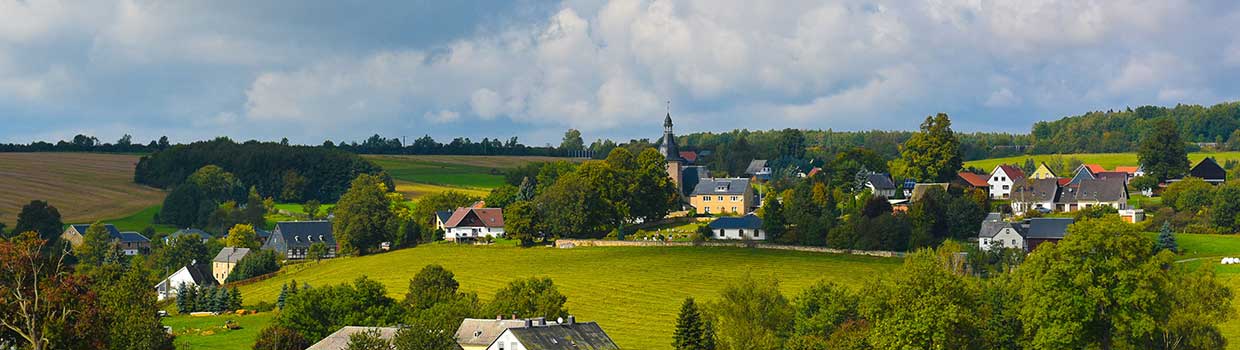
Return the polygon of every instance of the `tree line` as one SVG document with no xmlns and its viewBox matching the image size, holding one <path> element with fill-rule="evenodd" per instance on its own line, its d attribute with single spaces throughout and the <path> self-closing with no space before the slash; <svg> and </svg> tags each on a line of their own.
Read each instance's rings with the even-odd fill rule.
<svg viewBox="0 0 1240 350">
<path fill-rule="evenodd" d="M 1240 102 L 1226 102 L 1208 106 L 1179 104 L 1174 107 L 1144 106 L 1119 110 L 1097 111 L 1055 120 L 1035 123 L 1032 129 L 1033 146 L 1030 152 L 1035 154 L 1131 152 L 1135 150 L 1143 138 L 1150 132 L 1157 129 L 1154 124 L 1164 120 L 1173 121 L 1177 126 L 1176 131 L 1183 140 L 1193 143 L 1216 143 L 1218 149 L 1240 151 Z"/>
</svg>

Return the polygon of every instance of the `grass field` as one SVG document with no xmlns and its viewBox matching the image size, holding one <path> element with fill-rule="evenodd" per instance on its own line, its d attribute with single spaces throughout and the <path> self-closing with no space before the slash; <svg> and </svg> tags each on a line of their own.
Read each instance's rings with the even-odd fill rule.
<svg viewBox="0 0 1240 350">
<path fill-rule="evenodd" d="M 367 158 L 381 167 L 398 180 L 427 184 L 480 188 L 494 188 L 503 184 L 502 170 L 498 167 L 488 167 L 458 163 L 451 163 L 426 160 L 417 156 L 368 156 Z"/>
<path fill-rule="evenodd" d="M 162 191 L 133 183 L 133 171 L 139 156 L 133 155 L 82 153 L 0 153 L 0 187 L 0 221 L 12 226 L 21 207 L 34 199 L 46 200 L 58 209 L 65 223 L 89 222 L 97 219 L 128 216 L 161 203 L 164 196 Z"/>
<path fill-rule="evenodd" d="M 1036 162 L 1041 162 L 1057 157 L 1061 157 L 1065 160 L 1075 158 L 1087 164 L 1098 164 L 1109 170 L 1113 169 L 1117 166 L 1138 166 L 1138 161 L 1136 153 L 1102 153 L 1098 154 L 1074 154 L 1052 155 L 1026 155 L 970 161 L 964 163 L 965 167 L 973 166 L 988 171 L 1001 164 L 1009 164 L 1022 165 L 1027 158 L 1032 158 Z M 1240 161 L 1240 152 L 1198 152 L 1189 154 L 1190 163 L 1195 164 L 1206 157 L 1214 157 L 1220 164 L 1228 160 L 1235 160 Z M 1069 176 L 1064 174 L 1057 174 L 1061 176 Z"/>
<path fill-rule="evenodd" d="M 118 230 L 125 231 L 135 231 L 140 232 L 148 226 L 154 227 L 156 232 L 167 233 L 176 232 L 179 228 L 173 225 L 157 224 L 153 224 L 155 215 L 160 211 L 162 205 L 156 205 L 144 209 L 136 213 L 124 217 L 111 219 L 103 219 L 102 222 L 114 224 Z"/>
<path fill-rule="evenodd" d="M 177 338 L 174 342 L 178 350 L 221 349 L 250 349 L 256 340 L 258 333 L 270 323 L 275 314 L 270 312 L 244 316 L 228 315 L 201 317 L 181 315 L 164 318 L 163 325 L 171 327 Z M 236 330 L 230 330 L 223 327 L 227 320 L 232 320 L 242 327 Z"/>
<path fill-rule="evenodd" d="M 241 287 L 246 302 L 276 301 L 281 285 L 291 279 L 316 285 L 336 284 L 352 280 L 364 274 L 386 285 L 390 296 L 399 299 L 406 293 L 408 280 L 426 264 L 440 264 L 454 272 L 464 291 L 477 291 L 482 298 L 489 299 L 496 290 L 516 277 L 549 276 L 568 298 L 567 309 L 581 320 L 596 321 L 625 349 L 668 349 L 678 307 L 686 296 L 713 301 L 726 283 L 746 273 L 778 278 L 784 291 L 790 295 L 797 293 L 815 281 L 825 279 L 858 288 L 872 278 L 898 266 L 900 259 L 734 248 L 579 248 L 571 249 L 456 246 L 449 244 L 436 244 L 378 255 L 356 258 L 343 258 L 295 266 L 280 276 L 260 283 Z"/>
</svg>

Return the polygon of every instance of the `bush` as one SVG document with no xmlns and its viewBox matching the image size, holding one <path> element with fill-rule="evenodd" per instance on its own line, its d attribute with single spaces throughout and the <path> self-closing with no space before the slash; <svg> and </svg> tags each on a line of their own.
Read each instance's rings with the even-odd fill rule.
<svg viewBox="0 0 1240 350">
<path fill-rule="evenodd" d="M 289 328 L 277 325 L 272 325 L 262 330 L 258 336 L 256 342 L 252 348 L 254 350 L 299 350 L 307 348 L 311 345 L 301 334 L 294 330 Z"/>
<path fill-rule="evenodd" d="M 275 252 L 270 250 L 253 250 L 240 260 L 224 282 L 229 283 L 243 280 L 259 276 L 278 271 L 280 267 L 279 262 L 279 258 Z"/>
</svg>

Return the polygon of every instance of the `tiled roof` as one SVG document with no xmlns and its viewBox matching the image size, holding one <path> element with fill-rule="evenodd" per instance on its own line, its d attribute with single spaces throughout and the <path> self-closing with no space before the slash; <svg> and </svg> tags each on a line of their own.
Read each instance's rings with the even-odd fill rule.
<svg viewBox="0 0 1240 350">
<path fill-rule="evenodd" d="M 1066 234 L 1067 227 L 1073 223 L 1075 219 L 1069 218 L 1034 218 L 1027 220 L 1027 224 L 1023 224 L 1023 237 L 1030 239 L 1062 239 Z"/>
<path fill-rule="evenodd" d="M 965 183 L 975 187 L 989 187 L 988 179 L 988 175 L 970 173 L 968 172 L 958 172 L 958 177 L 965 181 Z"/>
<path fill-rule="evenodd" d="M 485 346 L 489 345 L 507 329 L 524 326 L 524 320 L 518 319 L 479 319 L 467 318 L 463 320 L 456 333 L 456 339 L 458 344 L 474 346 Z"/>
<path fill-rule="evenodd" d="M 1105 169 L 1105 168 L 1098 164 L 1083 164 L 1083 166 L 1089 169 L 1092 173 L 1096 174 L 1107 171 Z"/>
<path fill-rule="evenodd" d="M 1127 173 L 1131 175 L 1136 173 L 1140 168 L 1141 167 L 1133 166 L 1118 166 L 1113 170 L 1116 172 L 1122 172 Z"/>
<path fill-rule="evenodd" d="M 866 178 L 868 183 L 870 183 L 875 189 L 880 190 L 892 190 L 896 188 L 895 185 L 887 174 L 877 173 L 870 173 Z"/>
<path fill-rule="evenodd" d="M 1004 164 L 1006 165 L 999 165 L 998 168 L 1001 168 L 1010 180 L 1016 182 L 1025 178 L 1024 172 L 1019 168 L 1015 166 Z"/>
<path fill-rule="evenodd" d="M 502 209 L 496 208 L 458 208 L 444 225 L 446 227 L 503 227 L 504 223 Z"/>
<path fill-rule="evenodd" d="M 744 173 L 748 175 L 753 175 L 757 174 L 763 170 L 763 168 L 767 167 L 767 160 L 752 160 L 747 167 Z"/>
<path fill-rule="evenodd" d="M 696 161 L 698 157 L 697 153 L 693 151 L 680 151 L 679 156 L 686 161 L 690 163 L 696 162 Z"/>
<path fill-rule="evenodd" d="M 238 262 L 250 252 L 250 248 L 245 248 L 224 247 L 220 251 L 212 260 L 216 262 L 234 263 Z"/>
<path fill-rule="evenodd" d="M 584 323 L 552 324 L 545 326 L 514 328 L 507 329 L 527 349 L 547 350 L 555 349 L 592 350 L 611 350 L 619 348 L 603 330 L 595 322 L 586 322 Z"/>
<path fill-rule="evenodd" d="M 150 240 L 146 237 L 137 232 L 130 231 L 120 232 L 119 237 L 114 238 L 119 238 L 120 242 L 125 243 L 134 243 L 149 242 Z"/>
<path fill-rule="evenodd" d="M 721 217 L 714 220 L 707 225 L 711 228 L 716 229 L 758 229 L 762 228 L 762 219 L 758 217 L 755 214 L 751 213 L 746 215 L 738 217 Z"/>
<path fill-rule="evenodd" d="M 739 178 L 715 178 L 711 179 L 701 179 L 693 190 L 692 195 L 743 195 L 750 186 L 749 179 Z"/>
<path fill-rule="evenodd" d="M 1226 171 L 1211 157 L 1206 157 L 1189 171 L 1189 176 L 1197 177 L 1206 180 L 1223 181 L 1226 177 Z"/>
<path fill-rule="evenodd" d="M 1003 220 L 1000 213 L 993 212 L 988 214 L 982 223 L 979 233 L 979 238 L 992 238 L 1001 230 L 1008 227 L 1012 227 L 1011 224 Z"/>
<path fill-rule="evenodd" d="M 1028 186 L 1017 186 L 1013 191 L 1009 197 L 1014 201 L 1037 202 L 1054 202 L 1057 198 L 1059 191 L 1059 179 L 1038 179 L 1033 181 L 1032 185 Z"/>
<path fill-rule="evenodd" d="M 171 241 L 183 236 L 189 235 L 196 236 L 201 239 L 208 239 L 212 236 L 210 234 L 200 229 L 190 228 L 186 228 L 174 232 L 167 237 L 167 240 Z"/>
<path fill-rule="evenodd" d="M 345 326 L 306 349 L 307 350 L 340 350 L 349 349 L 350 335 L 377 330 L 381 339 L 390 340 L 394 338 L 399 329 L 395 327 L 367 327 Z"/>
</svg>

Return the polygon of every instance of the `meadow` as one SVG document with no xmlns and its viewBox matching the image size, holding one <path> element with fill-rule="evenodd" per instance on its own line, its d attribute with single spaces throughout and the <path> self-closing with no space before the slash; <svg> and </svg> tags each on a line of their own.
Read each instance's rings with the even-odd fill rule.
<svg viewBox="0 0 1240 350">
<path fill-rule="evenodd" d="M 260 331 L 269 325 L 276 314 L 270 312 L 242 316 L 232 315 L 226 315 L 199 317 L 187 316 L 176 316 L 164 318 L 162 324 L 172 328 L 172 332 L 177 337 L 174 343 L 177 349 L 182 350 L 217 349 L 251 349 Z M 242 328 L 231 330 L 223 327 L 230 319 Z"/>
<path fill-rule="evenodd" d="M 35 199 L 45 200 L 58 209 L 65 223 L 88 222 L 102 218 L 113 218 L 129 216 L 161 203 L 165 193 L 157 189 L 135 184 L 133 180 L 134 167 L 140 157 L 136 155 L 88 153 L 0 153 L 0 192 L 0 221 L 12 226 L 22 206 Z"/>
<path fill-rule="evenodd" d="M 1098 164 L 1109 170 L 1113 169 L 1117 166 L 1137 166 L 1139 162 L 1136 153 L 1086 153 L 1081 154 L 1043 155 L 1025 155 L 969 161 L 964 163 L 965 167 L 975 167 L 988 171 L 1001 164 L 1007 164 L 1022 165 L 1026 159 L 1031 158 L 1036 162 L 1042 162 L 1054 159 L 1061 158 L 1065 161 L 1074 158 L 1078 159 L 1087 164 Z M 1240 152 L 1195 152 L 1189 154 L 1190 163 L 1195 164 L 1206 157 L 1213 157 L 1221 164 L 1228 160 L 1240 161 Z M 1068 175 L 1058 174 L 1064 177 Z"/>
</svg>

